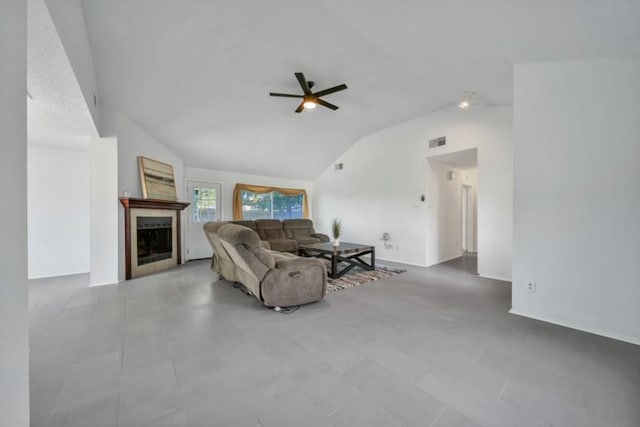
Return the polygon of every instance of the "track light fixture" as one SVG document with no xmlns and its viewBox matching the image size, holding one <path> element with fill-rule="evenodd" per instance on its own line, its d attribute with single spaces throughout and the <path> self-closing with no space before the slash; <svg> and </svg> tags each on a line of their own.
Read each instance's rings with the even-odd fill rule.
<svg viewBox="0 0 640 427">
<path fill-rule="evenodd" d="M 471 99 L 476 93 L 472 91 L 465 91 L 465 93 L 459 104 L 458 103 L 459 108 L 464 109 L 469 108 Z"/>
</svg>

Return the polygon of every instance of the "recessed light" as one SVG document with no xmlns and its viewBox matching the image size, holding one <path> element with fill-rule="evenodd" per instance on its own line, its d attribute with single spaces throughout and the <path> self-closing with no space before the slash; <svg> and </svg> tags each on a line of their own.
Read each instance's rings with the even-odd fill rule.
<svg viewBox="0 0 640 427">
<path fill-rule="evenodd" d="M 465 91 L 465 93 L 462 99 L 459 104 L 458 103 L 459 108 L 464 109 L 468 108 L 470 105 L 471 98 L 475 95 L 475 92 L 471 91 Z"/>
</svg>

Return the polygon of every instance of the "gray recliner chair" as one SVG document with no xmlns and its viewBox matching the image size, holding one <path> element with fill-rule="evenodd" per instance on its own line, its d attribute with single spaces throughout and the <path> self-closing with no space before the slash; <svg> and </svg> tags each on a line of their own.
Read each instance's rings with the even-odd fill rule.
<svg viewBox="0 0 640 427">
<path fill-rule="evenodd" d="M 251 229 L 234 224 L 221 222 L 204 224 L 204 230 L 215 253 L 212 268 L 228 280 L 241 283 L 267 307 L 286 307 L 305 304 L 322 300 L 326 291 L 326 268 L 324 263 L 318 259 L 300 257 L 268 250 L 262 246 L 258 235 Z"/>
</svg>

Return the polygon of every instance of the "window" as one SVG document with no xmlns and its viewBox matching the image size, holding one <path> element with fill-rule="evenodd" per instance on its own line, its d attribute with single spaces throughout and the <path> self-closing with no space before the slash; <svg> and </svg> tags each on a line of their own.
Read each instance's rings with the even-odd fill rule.
<svg viewBox="0 0 640 427">
<path fill-rule="evenodd" d="M 233 196 L 233 220 L 277 219 L 288 219 L 309 218 L 307 195 L 305 189 L 296 189 L 272 187 L 243 184 L 236 184 Z"/>
<path fill-rule="evenodd" d="M 262 219 L 286 219 L 303 218 L 303 195 L 286 196 L 276 191 L 260 194 L 249 191 L 241 190 L 243 219 L 249 220 Z"/>
<path fill-rule="evenodd" d="M 191 189 L 192 191 L 192 208 L 193 217 L 192 219 L 194 223 L 200 223 L 214 221 L 217 219 L 217 193 L 215 188 L 205 188 L 195 187 Z"/>
</svg>

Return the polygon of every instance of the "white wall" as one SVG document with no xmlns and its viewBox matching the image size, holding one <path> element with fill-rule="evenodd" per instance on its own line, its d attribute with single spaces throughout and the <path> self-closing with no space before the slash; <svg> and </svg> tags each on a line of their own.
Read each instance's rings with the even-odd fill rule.
<svg viewBox="0 0 640 427">
<path fill-rule="evenodd" d="M 178 200 L 184 200 L 184 169 L 183 160 L 170 151 L 159 141 L 132 120 L 119 112 L 118 117 L 117 145 L 118 167 L 118 196 L 122 197 L 125 190 L 130 191 L 130 197 L 142 197 L 138 166 L 138 156 L 143 156 L 173 165 Z M 119 248 L 119 279 L 123 281 L 125 276 L 124 257 L 124 209 L 119 206 L 119 224 L 118 228 Z M 184 253 L 184 245 L 182 245 Z"/>
<path fill-rule="evenodd" d="M 0 181 L 3 185 L 3 201 L 0 205 L 0 225 L 3 229 L 0 244 L 0 414 L 3 427 L 27 427 L 29 422 L 28 340 L 27 279 L 27 163 L 26 106 L 26 3 L 22 0 L 1 0 L 0 5 L 0 109 Z"/>
<path fill-rule="evenodd" d="M 311 210 L 312 192 L 312 183 L 309 181 L 270 177 L 246 174 L 235 172 L 186 167 L 184 172 L 185 180 L 198 180 L 222 183 L 222 220 L 233 220 L 233 206 L 232 201 L 234 188 L 237 183 L 272 186 L 301 189 L 306 189 L 309 200 L 309 206 Z"/>
<path fill-rule="evenodd" d="M 90 235 L 89 223 L 90 219 L 89 172 L 89 162 L 88 143 L 84 149 L 68 149 L 30 144 L 28 148 L 28 228 L 29 250 L 29 278 L 45 277 L 88 272 L 90 267 L 89 245 Z"/>
<path fill-rule="evenodd" d="M 428 244 L 426 265 L 431 265 L 443 262 L 461 256 L 462 250 L 462 235 L 461 231 L 462 221 L 462 186 L 467 184 L 471 187 L 469 193 L 469 251 L 474 252 L 476 247 L 475 231 L 477 175 L 477 170 L 463 170 L 431 159 L 428 163 L 428 192 L 431 196 L 429 223 L 435 232 L 428 238 Z M 449 180 L 449 172 L 453 172 L 455 177 Z"/>
<path fill-rule="evenodd" d="M 487 108 L 475 106 L 467 110 L 452 107 L 417 118 L 363 138 L 335 161 L 344 163 L 344 170 L 336 171 L 330 166 L 314 183 L 314 217 L 320 228 L 327 229 L 332 217 L 340 217 L 345 223 L 345 240 L 376 244 L 376 255 L 380 258 L 427 266 L 430 254 L 436 251 L 438 229 L 434 220 L 437 210 L 437 200 L 430 188 L 427 157 L 478 147 L 478 268 L 481 275 L 507 280 L 511 278 L 512 166 L 512 119 L 510 107 Z M 447 146 L 428 150 L 428 139 L 447 136 Z M 388 251 L 379 239 L 384 231 L 390 232 L 395 248 Z M 426 194 L 426 204 L 419 201 L 421 194 Z"/>
<path fill-rule="evenodd" d="M 92 140 L 90 144 L 90 244 L 90 286 L 118 283 L 118 214 L 119 210 L 118 193 L 118 170 L 117 139 L 112 137 Z"/>
<path fill-rule="evenodd" d="M 637 103 L 640 98 L 640 59 L 600 60 L 519 65 L 515 69 L 515 200 L 513 312 L 640 344 L 640 220 L 640 136 L 640 122 Z M 536 293 L 529 292 L 526 285 L 531 281 L 536 283 Z"/>
</svg>

